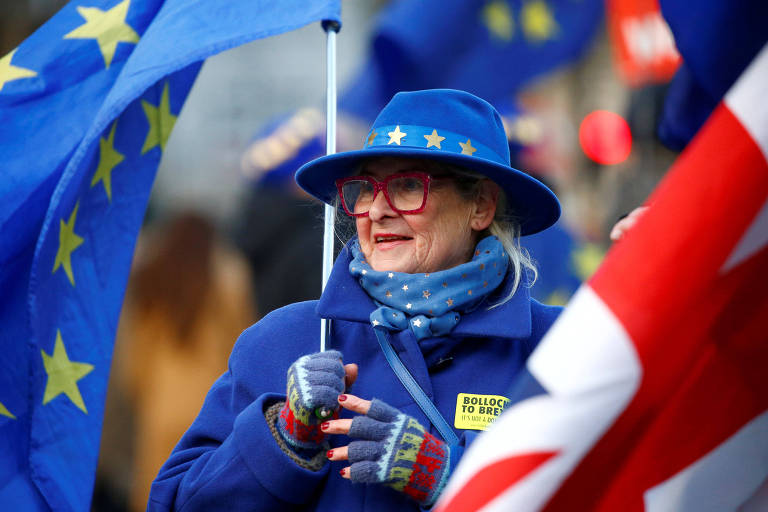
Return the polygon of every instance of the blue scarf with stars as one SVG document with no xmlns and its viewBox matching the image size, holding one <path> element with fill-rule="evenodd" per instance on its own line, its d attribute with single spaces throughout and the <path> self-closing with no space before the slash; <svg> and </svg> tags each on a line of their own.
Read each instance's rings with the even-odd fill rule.
<svg viewBox="0 0 768 512">
<path fill-rule="evenodd" d="M 469 311 L 503 282 L 508 266 L 508 258 L 500 241 L 493 235 L 479 241 L 471 261 L 443 271 L 413 274 L 373 270 L 365 260 L 356 239 L 351 245 L 353 258 L 348 269 L 366 292 L 379 306 L 370 316 L 372 326 L 398 332 L 409 327 L 419 340 L 448 334 L 460 322 L 460 313 Z"/>
</svg>

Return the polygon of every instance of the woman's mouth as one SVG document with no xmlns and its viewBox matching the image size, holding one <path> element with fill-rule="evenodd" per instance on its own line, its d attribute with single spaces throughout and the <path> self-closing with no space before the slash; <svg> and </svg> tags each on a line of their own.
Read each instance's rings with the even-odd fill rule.
<svg viewBox="0 0 768 512">
<path fill-rule="evenodd" d="M 412 238 L 404 236 L 391 234 L 385 234 L 381 235 L 376 235 L 374 239 L 376 244 L 393 242 L 406 241 L 412 240 Z"/>
</svg>

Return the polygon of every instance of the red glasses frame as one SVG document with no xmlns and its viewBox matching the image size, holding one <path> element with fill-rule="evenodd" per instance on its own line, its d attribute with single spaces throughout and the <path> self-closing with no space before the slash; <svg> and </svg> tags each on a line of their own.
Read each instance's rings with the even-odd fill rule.
<svg viewBox="0 0 768 512">
<path fill-rule="evenodd" d="M 369 215 L 369 211 L 362 213 L 355 213 L 348 210 L 343 195 L 343 187 L 345 183 L 352 181 L 368 181 L 374 188 L 372 203 L 376 198 L 379 192 L 382 191 L 387 202 L 394 212 L 405 214 L 417 214 L 422 212 L 426 207 L 430 184 L 432 180 L 438 178 L 422 172 L 408 172 L 393 174 L 379 181 L 370 176 L 360 175 L 337 179 L 335 182 L 344 212 L 353 217 L 364 217 Z M 389 196 L 387 189 L 389 182 L 395 179 L 409 177 L 422 179 L 424 185 L 423 200 L 421 206 L 416 209 L 402 210 L 395 207 Z"/>
</svg>

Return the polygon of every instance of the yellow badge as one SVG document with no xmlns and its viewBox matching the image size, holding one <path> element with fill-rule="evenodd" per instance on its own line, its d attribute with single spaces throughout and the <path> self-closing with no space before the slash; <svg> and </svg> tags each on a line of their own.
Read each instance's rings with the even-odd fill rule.
<svg viewBox="0 0 768 512">
<path fill-rule="evenodd" d="M 455 427 L 459 429 L 486 430 L 488 427 L 504 409 L 509 402 L 508 398 L 497 395 L 484 395 L 463 393 L 459 393 L 457 399 L 455 417 Z"/>
</svg>

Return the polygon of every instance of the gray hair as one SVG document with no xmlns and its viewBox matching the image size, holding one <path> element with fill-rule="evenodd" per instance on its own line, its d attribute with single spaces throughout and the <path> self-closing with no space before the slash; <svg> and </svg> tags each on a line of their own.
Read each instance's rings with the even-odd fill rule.
<svg viewBox="0 0 768 512">
<path fill-rule="evenodd" d="M 499 188 L 499 195 L 494 219 L 489 226 L 481 235 L 483 237 L 491 235 L 496 236 L 501 243 L 514 273 L 514 280 L 509 294 L 497 303 L 492 305 L 489 309 L 495 308 L 509 301 L 516 292 L 521 283 L 524 272 L 530 280 L 525 284 L 529 287 L 533 286 L 538 276 L 538 272 L 534 261 L 527 250 L 520 245 L 521 224 L 508 207 L 506 195 L 503 190 Z M 475 199 L 480 192 L 482 180 L 489 179 L 478 173 L 459 167 L 448 165 L 441 166 L 457 177 L 456 181 L 460 194 L 468 200 Z"/>
</svg>

